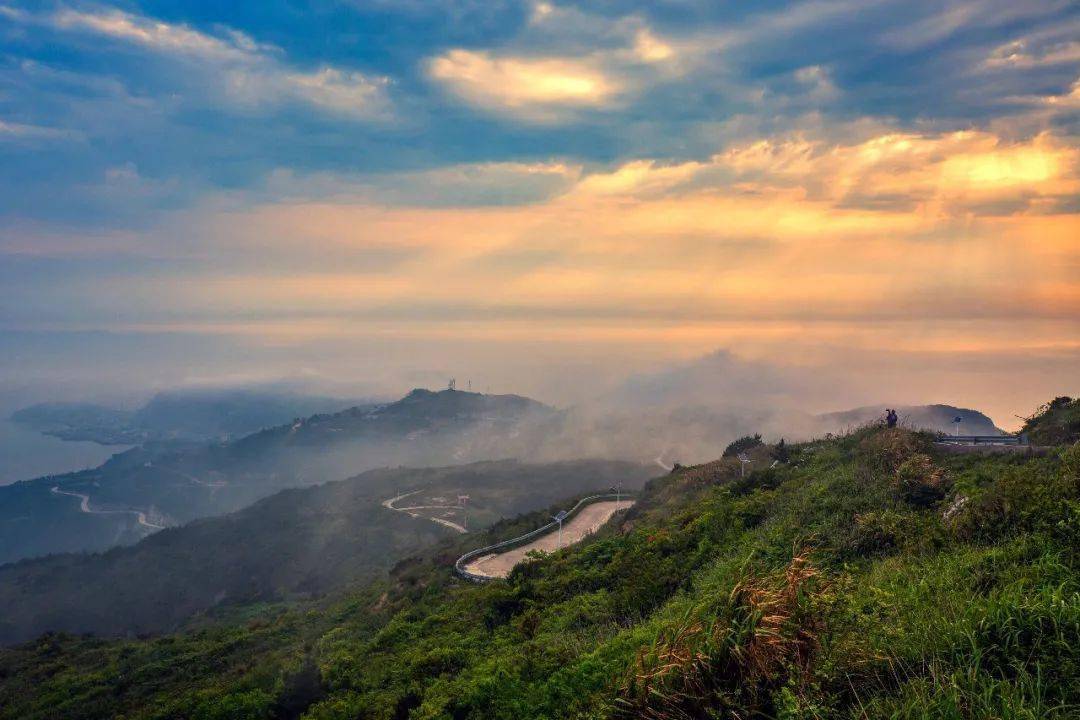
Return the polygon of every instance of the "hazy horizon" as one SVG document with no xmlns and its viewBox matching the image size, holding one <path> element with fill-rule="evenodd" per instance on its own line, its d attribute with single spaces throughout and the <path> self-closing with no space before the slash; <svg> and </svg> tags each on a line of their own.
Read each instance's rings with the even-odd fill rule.
<svg viewBox="0 0 1080 720">
<path fill-rule="evenodd" d="M 8 1 L 0 15 L 0 393 L 26 401 L 103 399 L 131 404 L 161 388 L 288 381 L 341 395 L 394 397 L 415 386 L 441 388 L 451 376 L 480 390 L 517 393 L 562 406 L 592 402 L 628 382 L 726 352 L 736 359 L 725 383 L 704 382 L 693 394 L 709 403 L 821 412 L 872 403 L 947 403 L 980 409 L 1008 429 L 1055 395 L 1080 393 L 1080 59 L 1076 41 L 1080 18 L 1070 3 L 930 2 L 679 3 L 511 2 L 197 4 L 147 1 L 80 3 Z"/>
</svg>

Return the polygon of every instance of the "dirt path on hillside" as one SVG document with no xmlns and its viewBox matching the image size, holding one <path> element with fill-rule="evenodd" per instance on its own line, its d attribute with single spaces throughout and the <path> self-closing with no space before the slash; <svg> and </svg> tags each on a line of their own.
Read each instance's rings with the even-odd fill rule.
<svg viewBox="0 0 1080 720">
<path fill-rule="evenodd" d="M 536 550 L 552 552 L 558 549 L 559 533 L 557 528 L 526 545 L 515 548 L 502 553 L 488 555 L 477 558 L 465 565 L 464 570 L 477 575 L 494 578 L 505 578 L 513 567 L 524 560 L 529 552 Z M 563 525 L 562 542 L 563 547 L 577 543 L 600 528 L 615 512 L 628 508 L 634 504 L 633 500 L 612 501 L 595 502 L 585 507 Z"/>
</svg>

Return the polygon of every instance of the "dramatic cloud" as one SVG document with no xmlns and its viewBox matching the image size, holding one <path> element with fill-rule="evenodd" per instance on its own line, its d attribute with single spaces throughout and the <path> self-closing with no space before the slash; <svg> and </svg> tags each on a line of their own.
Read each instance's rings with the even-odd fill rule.
<svg viewBox="0 0 1080 720">
<path fill-rule="evenodd" d="M 193 231 L 200 241 L 189 248 L 194 257 L 216 258 L 212 267 L 162 295 L 157 282 L 136 281 L 131 288 L 143 313 L 223 321 L 236 314 L 287 315 L 422 325 L 445 310 L 476 321 L 487 319 L 494 334 L 521 321 L 550 329 L 564 318 L 586 320 L 615 332 L 666 334 L 665 325 L 734 320 L 875 322 L 881 319 L 963 317 L 1040 320 L 1080 316 L 1080 295 L 1075 289 L 1080 221 L 1067 204 L 1080 192 L 1079 151 L 1046 134 L 1014 144 L 988 133 L 961 132 L 938 135 L 882 135 L 847 146 L 803 139 L 760 140 L 698 161 L 676 164 L 640 160 L 592 173 L 559 165 L 482 165 L 367 180 L 276 175 L 270 185 L 293 200 L 181 217 L 170 235 Z M 532 199 L 528 204 L 500 204 L 492 195 L 498 186 L 504 196 Z M 294 272 L 258 272 L 256 267 L 274 260 Z M 431 207 L 430 199 L 441 196 L 446 207 Z M 329 189 L 352 189 L 329 198 Z M 355 270 L 342 265 L 351 256 Z"/>
<path fill-rule="evenodd" d="M 305 72 L 292 68 L 278 61 L 280 50 L 270 45 L 260 44 L 242 32 L 225 27 L 219 37 L 190 28 L 116 10 L 93 12 L 63 9 L 51 14 L 35 15 L 8 9 L 7 16 L 20 23 L 50 27 L 63 31 L 96 35 L 141 47 L 151 52 L 200 64 L 208 82 L 221 83 L 221 89 L 229 99 L 253 105 L 291 101 L 300 101 L 331 111 L 359 118 L 375 118 L 385 115 L 388 109 L 384 89 L 387 79 L 328 66 Z"/>
<path fill-rule="evenodd" d="M 291 347 L 328 372 L 349 374 L 362 354 L 364 371 L 381 380 L 440 376 L 447 366 L 483 367 L 508 390 L 533 388 L 569 396 L 645 368 L 727 347 L 744 361 L 831 369 L 837 387 L 861 373 L 898 389 L 966 387 L 966 404 L 978 405 L 978 378 L 1010 397 L 1000 406 L 1027 412 L 1058 376 L 1080 382 L 1070 363 L 1080 351 L 1080 11 L 1066 0 L 1017 3 L 1004 0 L 811 0 L 782 6 L 704 2 L 317 3 L 303 12 L 281 0 L 257 4 L 42 3 L 6 1 L 0 14 L 0 328 L 9 332 L 219 338 L 212 375 Z M 581 385 L 562 391 L 561 368 L 574 368 Z M 41 376 L 31 362 L 18 371 Z"/>
</svg>

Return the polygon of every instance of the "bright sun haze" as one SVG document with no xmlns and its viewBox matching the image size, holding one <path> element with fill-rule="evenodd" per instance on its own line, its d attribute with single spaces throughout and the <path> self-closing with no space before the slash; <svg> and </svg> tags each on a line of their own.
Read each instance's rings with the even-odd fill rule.
<svg viewBox="0 0 1080 720">
<path fill-rule="evenodd" d="M 765 720 L 1078 720 L 1080 700 L 1080 0 L 0 0 L 0 720 Z"/>
<path fill-rule="evenodd" d="M 2 390 L 33 398 L 68 393 L 119 395 L 187 384 L 273 381 L 300 376 L 316 384 L 343 383 L 359 393 L 393 392 L 468 375 L 481 387 L 526 392 L 557 403 L 576 403 L 632 376 L 723 350 L 754 363 L 794 368 L 839 389 L 797 398 L 813 412 L 898 398 L 979 406 L 1006 428 L 1080 373 L 1080 190 L 1078 17 L 1069 3 L 1039 2 L 999 9 L 995 3 L 688 3 L 678 12 L 645 3 L 328 3 L 297 14 L 282 2 L 205 7 L 178 3 L 80 4 L 17 2 L 0 5 L 0 309 Z"/>
</svg>

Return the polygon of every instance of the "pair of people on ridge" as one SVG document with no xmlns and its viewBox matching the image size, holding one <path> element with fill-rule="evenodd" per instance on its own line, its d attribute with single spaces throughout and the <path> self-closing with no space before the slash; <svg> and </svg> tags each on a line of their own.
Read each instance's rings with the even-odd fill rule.
<svg viewBox="0 0 1080 720">
<path fill-rule="evenodd" d="M 898 420 L 898 416 L 895 409 L 886 409 L 886 414 L 885 418 L 886 422 L 888 428 L 893 428 L 897 426 Z"/>
</svg>

